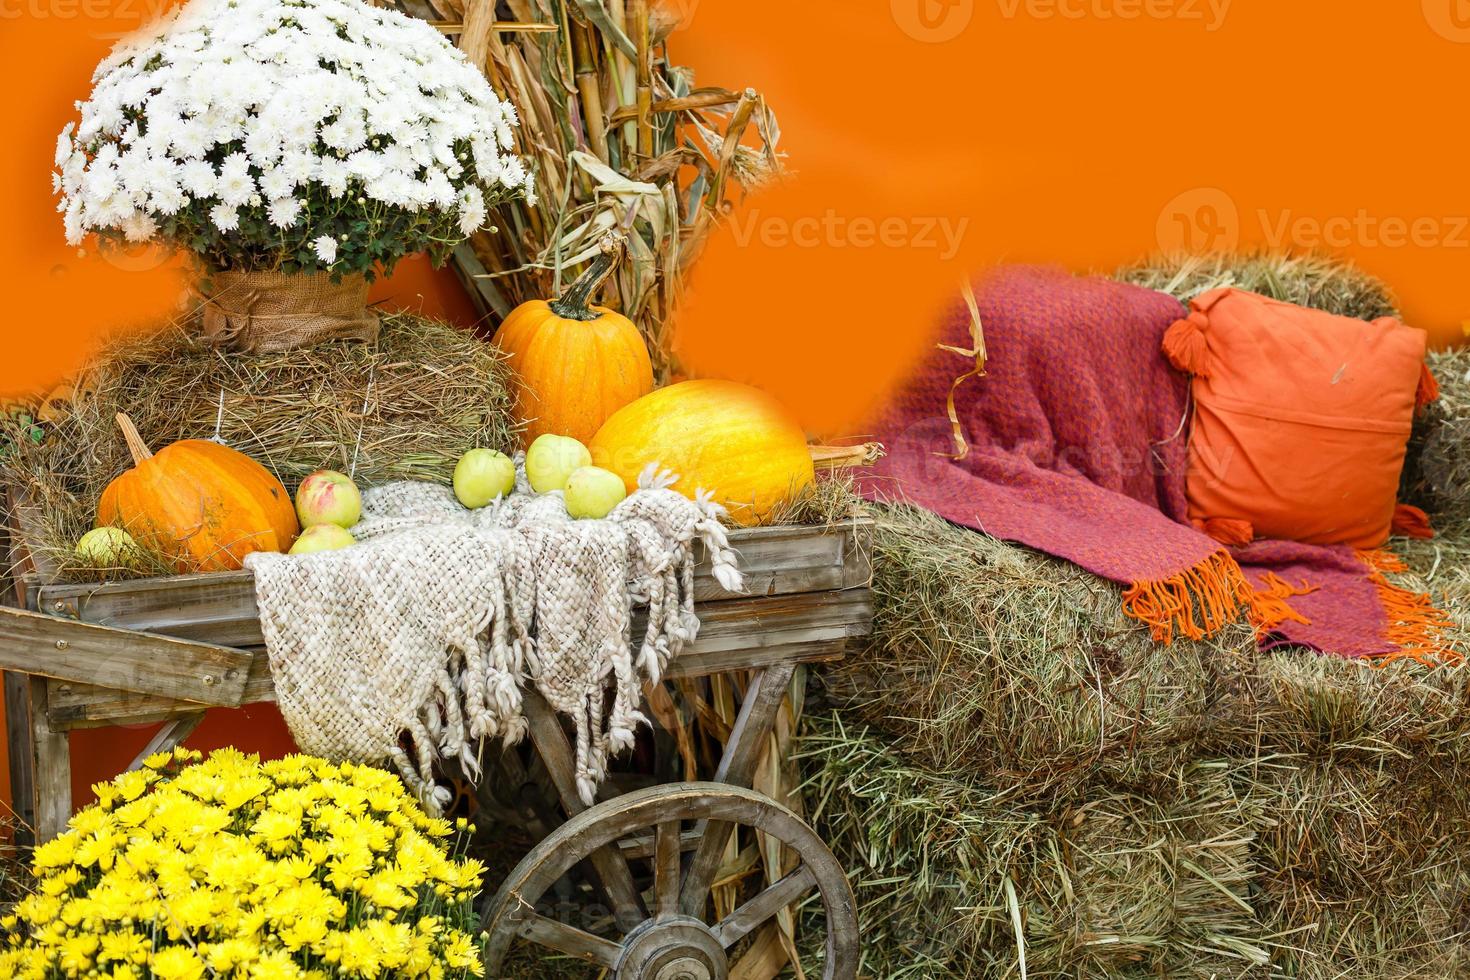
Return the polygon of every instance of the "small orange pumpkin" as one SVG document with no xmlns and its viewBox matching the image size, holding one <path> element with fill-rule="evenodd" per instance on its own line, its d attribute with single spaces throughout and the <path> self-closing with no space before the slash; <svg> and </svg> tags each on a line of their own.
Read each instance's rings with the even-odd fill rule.
<svg viewBox="0 0 1470 980">
<path fill-rule="evenodd" d="M 612 413 L 653 390 L 654 378 L 646 345 L 636 326 L 622 315 L 604 307 L 590 307 L 587 303 L 614 269 L 627 242 L 621 234 L 609 233 L 600 244 L 601 252 L 583 276 L 558 301 L 532 300 L 517 307 L 505 320 L 494 340 L 509 357 L 509 366 L 518 379 L 516 415 L 527 422 L 526 446 L 543 434 L 569 436 L 586 444 Z"/>
<path fill-rule="evenodd" d="M 665 387 L 615 412 L 589 445 L 595 464 L 620 475 L 631 494 L 643 469 L 652 462 L 679 478 L 672 488 L 692 498 L 700 490 L 710 491 L 737 524 L 748 526 L 762 523 L 815 479 L 813 455 L 802 429 L 777 400 L 763 391 L 738 383 L 721 380 L 696 380 Z"/>
<path fill-rule="evenodd" d="M 152 454 L 128 416 L 122 413 L 116 417 L 136 466 L 114 479 L 104 491 L 98 505 L 97 526 L 115 526 L 127 530 L 143 547 L 172 560 L 179 572 L 238 570 L 247 554 L 258 551 L 283 551 L 290 547 L 300 530 L 292 501 L 281 482 L 252 458 L 217 443 L 203 440 L 178 441 Z"/>
</svg>

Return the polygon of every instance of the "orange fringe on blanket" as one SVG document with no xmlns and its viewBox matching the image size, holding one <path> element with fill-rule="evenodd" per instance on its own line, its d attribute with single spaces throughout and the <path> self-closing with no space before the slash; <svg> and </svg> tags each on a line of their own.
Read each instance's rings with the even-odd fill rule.
<svg viewBox="0 0 1470 980">
<path fill-rule="evenodd" d="M 1272 573 L 1265 577 L 1265 587 L 1259 590 L 1252 586 L 1234 559 L 1222 549 L 1196 565 L 1166 579 L 1135 583 L 1125 590 L 1123 600 L 1125 614 L 1149 626 L 1155 641 L 1170 645 L 1177 634 L 1192 640 L 1200 640 L 1213 635 L 1244 614 L 1260 635 L 1289 620 L 1310 626 L 1310 621 L 1293 609 L 1286 600 L 1315 591 L 1310 585 L 1293 586 Z"/>
<path fill-rule="evenodd" d="M 1241 607 L 1251 590 L 1239 566 L 1227 552 L 1220 550 L 1194 566 L 1165 579 L 1135 583 L 1125 590 L 1123 600 L 1125 613 L 1149 626 L 1154 640 L 1171 645 L 1176 632 L 1189 639 L 1198 640 L 1212 635 L 1237 618 Z"/>
<path fill-rule="evenodd" d="M 1370 579 L 1377 588 L 1388 622 L 1386 637 L 1399 648 L 1396 652 L 1371 658 L 1376 667 L 1406 659 L 1412 659 L 1430 666 L 1459 664 L 1465 658 L 1453 648 L 1446 635 L 1455 629 L 1455 624 L 1448 614 L 1434 606 L 1428 595 L 1409 591 L 1394 585 L 1387 579 L 1386 574 L 1407 571 L 1407 567 L 1401 558 L 1386 549 L 1357 552 L 1369 570 Z"/>
<path fill-rule="evenodd" d="M 1264 588 L 1253 589 L 1249 602 L 1248 616 L 1259 638 L 1269 633 L 1284 622 L 1291 621 L 1304 625 L 1311 625 L 1311 620 L 1292 608 L 1287 600 L 1293 597 L 1306 595 L 1319 590 L 1305 582 L 1298 586 L 1293 586 L 1273 572 L 1268 572 L 1263 577 Z"/>
</svg>

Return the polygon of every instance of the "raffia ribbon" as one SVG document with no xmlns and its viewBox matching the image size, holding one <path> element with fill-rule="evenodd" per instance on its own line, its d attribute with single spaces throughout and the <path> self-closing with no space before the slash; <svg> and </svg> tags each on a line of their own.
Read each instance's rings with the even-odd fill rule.
<svg viewBox="0 0 1470 980">
<path fill-rule="evenodd" d="M 379 334 L 379 315 L 367 306 L 368 284 L 362 275 L 350 275 L 335 283 L 329 274 L 289 274 L 274 272 L 212 272 L 197 290 L 203 302 L 203 333 L 216 346 L 246 353 L 274 353 L 341 339 L 374 342 Z"/>
<path fill-rule="evenodd" d="M 960 462 L 967 458 L 970 451 L 958 413 L 956 399 L 959 388 L 969 379 L 985 377 L 987 354 L 982 320 L 972 284 L 967 280 L 962 289 L 970 315 L 971 349 L 941 343 L 937 345 L 938 349 L 973 360 L 973 369 L 961 375 L 952 383 L 947 399 L 947 410 L 955 453 L 934 453 Z"/>
</svg>

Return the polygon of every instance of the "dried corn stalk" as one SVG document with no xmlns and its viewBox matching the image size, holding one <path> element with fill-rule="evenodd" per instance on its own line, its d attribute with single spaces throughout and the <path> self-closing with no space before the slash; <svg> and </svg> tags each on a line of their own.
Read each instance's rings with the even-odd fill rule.
<svg viewBox="0 0 1470 980">
<path fill-rule="evenodd" d="M 782 168 L 777 120 L 758 92 L 693 87 L 691 73 L 669 61 L 668 36 L 675 23 L 645 0 L 423 0 L 399 0 L 407 12 L 429 19 L 451 36 L 520 112 L 519 150 L 536 171 L 539 200 L 534 206 L 518 200 L 495 212 L 496 233 L 481 233 L 456 253 L 456 266 L 482 310 L 497 322 L 523 300 L 556 296 L 596 251 L 597 239 L 614 226 L 630 235 L 629 257 L 608 287 L 607 301 L 639 325 L 649 345 L 660 384 L 676 372 L 669 328 L 689 268 L 707 238 L 743 193 L 775 177 Z"/>
</svg>

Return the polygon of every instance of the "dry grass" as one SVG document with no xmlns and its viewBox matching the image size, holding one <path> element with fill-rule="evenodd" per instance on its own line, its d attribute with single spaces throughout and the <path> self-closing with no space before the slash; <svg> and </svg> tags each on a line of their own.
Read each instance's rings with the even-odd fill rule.
<svg viewBox="0 0 1470 980">
<path fill-rule="evenodd" d="M 69 397 L 53 398 L 40 410 L 40 427 L 15 415 L 0 416 L 0 441 L 8 447 L 0 461 L 4 480 L 32 503 L 30 546 L 72 579 L 161 573 L 167 566 L 144 558 L 131 568 L 92 568 L 79 563 L 72 553 L 77 538 L 92 526 L 97 499 L 109 481 L 132 464 L 114 416 L 126 411 L 154 450 L 180 439 L 216 437 L 267 466 L 292 490 L 302 476 L 323 467 L 349 472 L 363 485 L 405 478 L 447 481 L 460 454 L 476 446 L 507 449 L 515 443 L 506 370 L 498 349 L 446 323 L 400 314 L 386 316 L 377 345 L 339 342 L 287 353 L 258 355 L 223 354 L 180 327 L 117 341 L 99 353 L 77 378 Z"/>
<path fill-rule="evenodd" d="M 1317 254 L 1274 254 L 1265 251 L 1208 255 L 1158 255 L 1115 272 L 1115 278 L 1171 294 L 1184 303 L 1212 288 L 1235 287 L 1316 309 L 1365 320 L 1399 315 L 1393 293 L 1380 281 L 1341 259 Z"/>
</svg>

